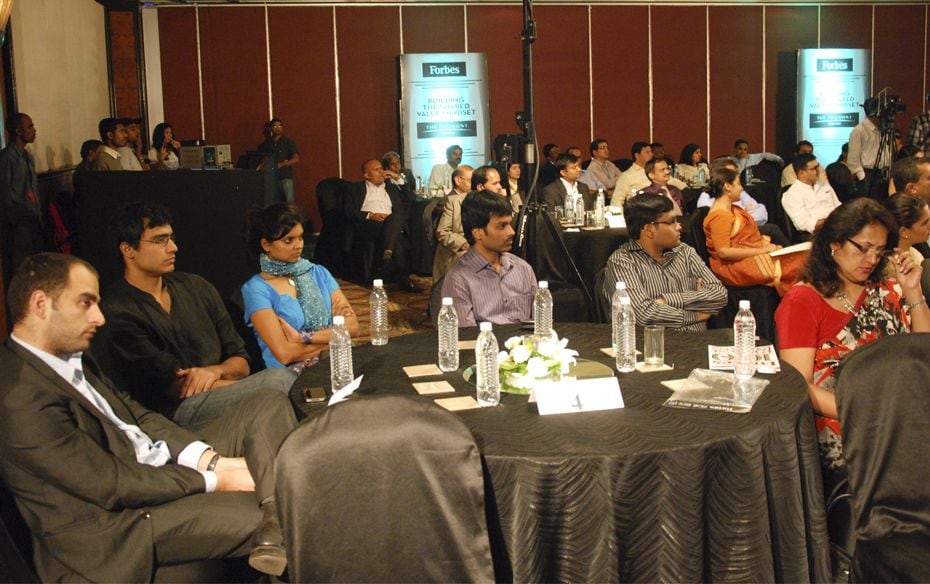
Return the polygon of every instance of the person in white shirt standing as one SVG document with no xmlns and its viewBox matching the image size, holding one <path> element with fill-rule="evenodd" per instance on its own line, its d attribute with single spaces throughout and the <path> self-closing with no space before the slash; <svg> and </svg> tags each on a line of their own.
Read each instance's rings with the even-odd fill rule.
<svg viewBox="0 0 930 584">
<path fill-rule="evenodd" d="M 797 155 L 792 163 L 797 179 L 782 196 L 782 205 L 787 215 L 797 230 L 804 232 L 811 233 L 821 226 L 829 214 L 841 204 L 830 184 L 817 182 L 821 167 L 813 154 L 805 153 Z"/>
<path fill-rule="evenodd" d="M 867 118 L 850 131 L 848 155 L 846 163 L 849 167 L 854 179 L 854 187 L 858 192 L 860 196 L 868 196 L 874 199 L 884 199 L 888 193 L 887 184 L 883 179 L 881 169 L 889 165 L 891 160 L 894 143 L 887 144 L 883 152 L 879 156 L 879 150 L 881 142 L 881 131 L 879 127 L 878 110 L 879 102 L 878 98 L 869 98 L 863 105 Z"/>
</svg>

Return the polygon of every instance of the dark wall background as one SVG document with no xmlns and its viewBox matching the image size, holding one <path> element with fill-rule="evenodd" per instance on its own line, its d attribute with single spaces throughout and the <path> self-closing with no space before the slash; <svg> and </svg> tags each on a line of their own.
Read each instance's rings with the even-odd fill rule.
<svg viewBox="0 0 930 584">
<path fill-rule="evenodd" d="M 538 140 L 585 147 L 592 137 L 608 138 L 614 157 L 627 157 L 630 143 L 641 138 L 662 141 L 675 159 L 684 144 L 695 141 L 712 157 L 730 152 L 735 137 L 748 138 L 754 151 L 764 149 L 788 156 L 794 143 L 795 53 L 798 48 L 836 47 L 873 48 L 875 90 L 891 85 L 909 107 L 898 122 L 902 130 L 923 106 L 927 4 L 898 5 L 878 2 L 870 5 L 753 5 L 673 6 L 564 4 L 537 6 L 538 39 L 533 48 Z M 166 117 L 184 137 L 198 137 L 201 132 L 196 40 L 199 15 L 205 136 L 210 143 L 231 143 L 236 157 L 259 143 L 270 105 L 301 149 L 303 162 L 295 169 L 298 199 L 308 210 L 316 205 L 311 192 L 320 179 L 338 174 L 357 181 L 361 161 L 399 147 L 397 55 L 402 52 L 485 52 L 488 59 L 493 134 L 518 133 L 513 112 L 522 109 L 521 46 L 522 9 L 519 4 L 464 6 L 295 6 L 161 7 L 158 13 Z M 267 91 L 270 61 L 271 97 Z M 266 12 L 269 38 L 266 55 Z"/>
</svg>

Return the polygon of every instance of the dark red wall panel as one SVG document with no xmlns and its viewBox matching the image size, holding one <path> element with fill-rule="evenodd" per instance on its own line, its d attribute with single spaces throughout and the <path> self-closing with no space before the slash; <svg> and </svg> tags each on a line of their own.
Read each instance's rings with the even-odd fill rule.
<svg viewBox="0 0 930 584">
<path fill-rule="evenodd" d="M 202 134 L 200 111 L 195 8 L 164 8 L 158 10 L 159 35 L 165 120 L 173 125 L 176 136 L 181 139 L 200 139 Z"/>
<path fill-rule="evenodd" d="M 591 15 L 593 100 L 594 120 L 593 135 L 609 140 L 612 158 L 627 158 L 631 142 L 649 137 L 648 36 L 648 8 L 644 6 L 594 6 Z M 581 145 L 587 157 L 588 153 L 586 143 Z"/>
<path fill-rule="evenodd" d="M 337 7 L 336 11 L 339 67 L 343 166 L 343 175 L 350 180 L 361 180 L 360 166 L 366 159 L 380 157 L 385 151 L 399 148 L 397 57 L 400 51 L 399 40 L 399 13 L 397 7 Z"/>
<path fill-rule="evenodd" d="M 314 228 L 320 228 L 314 186 L 323 178 L 339 175 L 335 84 L 333 82 L 335 69 L 332 20 L 333 9 L 328 7 L 277 7 L 268 9 L 272 83 L 272 109 L 274 116 L 282 118 L 285 124 L 285 133 L 295 141 L 301 152 L 302 160 L 294 169 L 297 201 L 313 221 Z"/>
<path fill-rule="evenodd" d="M 878 4 L 875 9 L 875 28 L 873 58 L 873 93 L 876 94 L 885 87 L 891 87 L 895 95 L 899 95 L 903 103 L 907 105 L 907 112 L 898 115 L 895 124 L 898 129 L 905 132 L 914 113 L 922 110 L 923 98 L 922 54 L 924 43 L 925 7 L 916 5 L 883 6 Z"/>
<path fill-rule="evenodd" d="M 821 21 L 820 28 L 821 39 L 820 44 L 821 48 L 840 48 L 871 49 L 872 17 L 872 7 L 867 5 L 858 6 L 854 5 L 825 5 L 820 8 Z"/>
<path fill-rule="evenodd" d="M 817 48 L 817 36 L 818 10 L 816 6 L 771 6 L 765 8 L 765 55 L 766 77 L 765 84 L 766 106 L 765 144 L 750 144 L 750 151 L 764 150 L 789 157 L 797 140 L 796 123 L 797 49 Z"/>
<path fill-rule="evenodd" d="M 564 144 L 587 141 L 590 134 L 590 111 L 588 53 L 588 27 L 587 6 L 536 6 L 535 13 L 537 24 L 537 39 L 533 46 L 534 97 L 538 139 L 540 146 L 549 142 Z M 519 77 L 519 68 L 514 73 Z"/>
<path fill-rule="evenodd" d="M 469 6 L 467 10 L 468 26 L 468 47 L 470 52 L 485 53 L 487 57 L 489 96 L 490 101 L 492 138 L 500 134 L 523 134 L 514 121 L 514 112 L 523 110 L 523 94 L 520 32 L 522 28 L 522 9 L 518 6 L 494 5 L 496 6 Z"/>
<path fill-rule="evenodd" d="M 268 75 L 264 18 L 264 9 L 255 7 L 200 8 L 200 24 L 205 136 L 208 143 L 230 144 L 234 161 L 250 150 L 254 150 L 264 140 L 263 129 L 269 118 Z"/>
<path fill-rule="evenodd" d="M 135 21 L 135 12 L 124 12 L 108 11 L 110 32 L 110 56 L 116 106 L 116 114 L 121 117 L 140 117 L 140 96 L 138 79 L 137 56 L 137 45 Z"/>
<path fill-rule="evenodd" d="M 706 9 L 702 7 L 663 7 L 653 6 L 652 13 L 653 104 L 653 140 L 664 143 L 667 153 L 677 160 L 678 155 L 685 144 L 692 142 L 704 145 L 707 134 L 707 116 Z"/>
<path fill-rule="evenodd" d="M 431 6 L 427 7 L 405 6 L 402 9 L 403 31 L 403 48 L 405 53 L 419 53 L 464 52 L 465 46 L 464 8 L 460 6 Z"/>
<path fill-rule="evenodd" d="M 762 33 L 763 11 L 762 7 L 711 6 L 709 10 L 709 37 L 711 96 L 710 119 L 711 123 L 710 146 L 700 143 L 704 148 L 704 156 L 709 161 L 715 157 L 732 154 L 734 141 L 742 137 L 758 148 L 762 143 L 763 111 L 762 95 L 763 59 Z"/>
</svg>

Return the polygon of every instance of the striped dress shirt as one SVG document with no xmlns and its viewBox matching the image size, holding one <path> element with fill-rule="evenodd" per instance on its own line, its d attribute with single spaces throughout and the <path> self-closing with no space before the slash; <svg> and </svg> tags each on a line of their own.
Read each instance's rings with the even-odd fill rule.
<svg viewBox="0 0 930 584">
<path fill-rule="evenodd" d="M 629 241 L 618 248 L 607 261 L 602 293 L 611 299 L 617 282 L 624 281 L 639 325 L 661 325 L 679 330 L 694 331 L 706 330 L 706 322 L 697 320 L 697 312 L 716 313 L 727 303 L 727 292 L 724 286 L 690 246 L 682 243 L 664 252 L 664 260 L 661 264 L 651 257 L 637 241 Z M 655 301 L 661 297 L 665 299 L 665 304 L 660 304 Z M 698 279 L 704 284 L 697 288 Z"/>
<path fill-rule="evenodd" d="M 500 273 L 496 271 L 473 246 L 466 252 L 443 278 L 442 297 L 452 297 L 461 327 L 473 327 L 486 320 L 495 324 L 511 324 L 532 318 L 532 306 L 536 288 L 535 275 L 531 266 L 524 260 L 510 253 L 502 253 Z"/>
</svg>

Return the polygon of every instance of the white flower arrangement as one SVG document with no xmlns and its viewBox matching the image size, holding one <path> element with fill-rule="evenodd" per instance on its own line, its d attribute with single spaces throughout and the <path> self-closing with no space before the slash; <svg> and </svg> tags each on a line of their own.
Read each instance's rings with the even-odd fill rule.
<svg viewBox="0 0 930 584">
<path fill-rule="evenodd" d="M 500 377 L 504 390 L 513 393 L 528 394 L 539 379 L 552 378 L 556 379 L 569 372 L 570 368 L 576 361 L 577 351 L 567 349 L 568 338 L 559 340 L 555 337 L 539 337 L 532 335 L 510 337 L 504 344 L 506 351 L 501 351 L 498 358 Z"/>
</svg>

